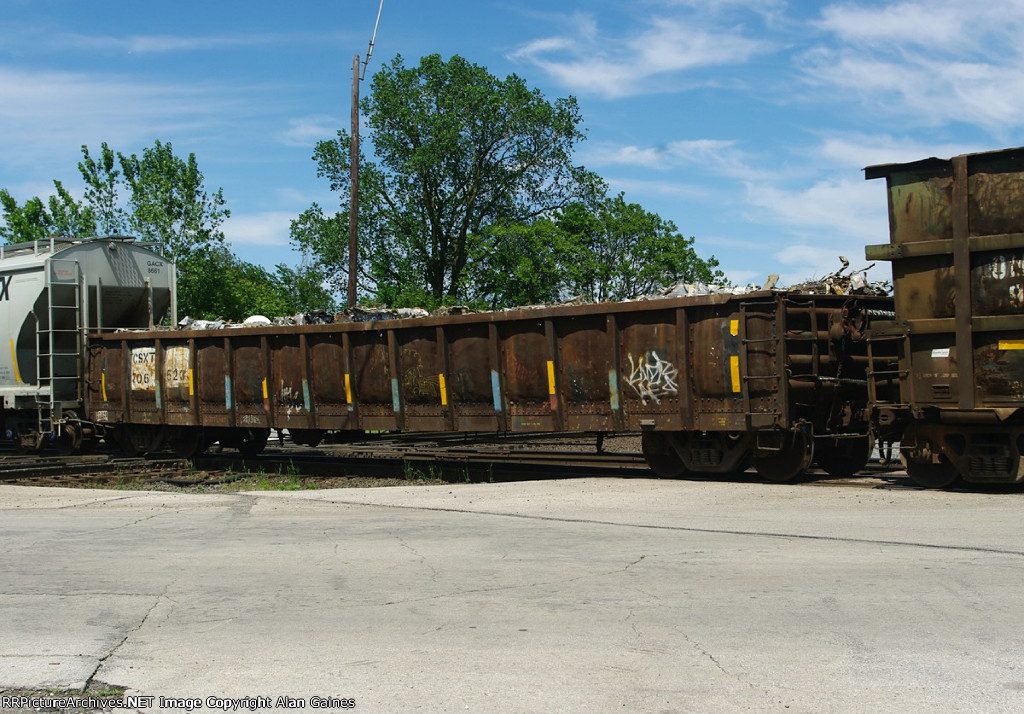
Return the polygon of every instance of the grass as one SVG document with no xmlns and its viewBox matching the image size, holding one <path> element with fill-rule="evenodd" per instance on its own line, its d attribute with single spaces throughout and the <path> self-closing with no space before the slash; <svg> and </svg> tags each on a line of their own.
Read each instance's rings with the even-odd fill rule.
<svg viewBox="0 0 1024 714">
<path fill-rule="evenodd" d="M 403 460 L 403 476 L 405 481 L 415 481 L 421 483 L 443 483 L 447 481 L 444 474 L 444 470 L 440 465 L 433 463 L 429 463 L 425 469 L 415 465 L 423 462 L 414 462 L 407 460 Z M 468 469 L 464 467 L 463 474 L 466 484 L 470 482 Z"/>
<path fill-rule="evenodd" d="M 302 477 L 300 470 L 295 464 L 290 462 L 288 466 L 284 471 L 275 473 L 266 473 L 261 469 L 251 474 L 247 471 L 245 476 L 231 482 L 231 490 L 283 491 L 314 490 L 320 487 L 315 480 L 309 480 Z"/>
</svg>

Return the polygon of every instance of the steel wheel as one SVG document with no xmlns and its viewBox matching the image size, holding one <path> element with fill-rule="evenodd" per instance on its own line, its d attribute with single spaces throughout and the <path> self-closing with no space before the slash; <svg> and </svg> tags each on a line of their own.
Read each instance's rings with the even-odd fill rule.
<svg viewBox="0 0 1024 714">
<path fill-rule="evenodd" d="M 246 430 L 245 434 L 240 442 L 233 444 L 244 457 L 248 458 L 253 457 L 261 453 L 265 448 L 269 438 L 270 429 L 252 429 Z"/>
<path fill-rule="evenodd" d="M 207 445 L 200 427 L 176 427 L 169 436 L 167 445 L 179 458 L 190 459 L 204 452 Z"/>
<path fill-rule="evenodd" d="M 808 429 L 802 427 L 786 433 L 783 437 L 780 449 L 776 452 L 771 452 L 767 455 L 759 455 L 755 453 L 754 466 L 760 476 L 769 481 L 777 483 L 789 482 L 803 474 L 813 461 L 814 443 Z"/>
<path fill-rule="evenodd" d="M 959 479 L 959 473 L 951 463 L 944 461 L 940 463 L 920 463 L 911 461 L 907 463 L 907 474 L 916 484 L 925 488 L 934 489 L 946 488 L 953 485 Z"/>
<path fill-rule="evenodd" d="M 83 431 L 81 423 L 75 413 L 70 411 L 64 413 L 64 422 L 60 427 L 59 433 L 57 437 L 54 441 L 55 448 L 60 455 L 70 455 L 80 450 L 83 442 Z"/>
<path fill-rule="evenodd" d="M 817 440 L 815 444 L 815 460 L 819 466 L 831 476 L 839 478 L 849 477 L 864 469 L 870 458 L 874 447 L 874 438 L 868 434 L 863 436 L 839 438 L 833 437 L 827 437 Z"/>
<path fill-rule="evenodd" d="M 916 424 L 911 424 L 904 432 L 901 442 L 900 456 L 906 467 L 908 475 L 916 484 L 925 488 L 936 489 L 946 488 L 954 484 L 959 478 L 959 473 L 955 467 L 929 437 L 925 430 L 920 429 Z"/>
<path fill-rule="evenodd" d="M 324 436 L 324 432 L 316 429 L 289 429 L 288 434 L 293 443 L 297 445 L 303 445 L 311 447 L 315 447 L 320 444 Z"/>
<path fill-rule="evenodd" d="M 129 457 L 135 457 L 143 455 L 155 449 L 160 440 L 159 432 L 156 428 L 146 425 L 124 424 L 117 429 L 117 441 L 122 454 Z"/>
<path fill-rule="evenodd" d="M 655 474 L 662 478 L 677 478 L 683 475 L 686 471 L 682 461 L 669 444 L 668 438 L 664 433 L 656 432 L 643 432 L 642 437 L 642 453 L 648 465 Z"/>
</svg>

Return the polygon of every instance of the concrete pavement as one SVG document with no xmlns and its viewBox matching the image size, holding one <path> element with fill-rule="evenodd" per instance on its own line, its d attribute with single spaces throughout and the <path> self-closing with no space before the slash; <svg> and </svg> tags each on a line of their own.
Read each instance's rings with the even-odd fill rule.
<svg viewBox="0 0 1024 714">
<path fill-rule="evenodd" d="M 1018 711 L 1024 708 L 1024 495 L 652 480 L 578 479 L 565 481 L 203 495 L 0 487 L 0 687 L 75 687 L 93 679 L 164 699 L 270 697 L 270 712 L 284 695 L 313 711 L 319 697 L 354 698 L 357 711 L 547 712 L 554 711 L 732 712 Z M 178 711 L 155 700 L 149 711 Z"/>
</svg>

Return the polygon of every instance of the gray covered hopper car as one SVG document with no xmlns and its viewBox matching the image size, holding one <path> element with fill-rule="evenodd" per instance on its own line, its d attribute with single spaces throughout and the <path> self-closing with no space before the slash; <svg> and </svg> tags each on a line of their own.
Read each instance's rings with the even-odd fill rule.
<svg viewBox="0 0 1024 714">
<path fill-rule="evenodd" d="M 88 240 L 51 240 L 0 246 L 0 407 L 0 419 L 5 437 L 23 447 L 36 448 L 53 441 L 62 449 L 76 449 L 92 430 L 81 421 L 85 335 L 89 332 L 119 328 L 144 328 L 153 326 L 171 309 L 174 298 L 174 265 L 145 246 L 124 238 L 99 238 Z"/>
</svg>

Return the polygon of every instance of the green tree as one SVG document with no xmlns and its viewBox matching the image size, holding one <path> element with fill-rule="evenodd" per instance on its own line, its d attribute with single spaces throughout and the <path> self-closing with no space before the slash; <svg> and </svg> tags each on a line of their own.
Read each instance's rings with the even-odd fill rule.
<svg viewBox="0 0 1024 714">
<path fill-rule="evenodd" d="M 158 142 L 144 150 L 141 157 L 118 155 L 125 182 L 130 190 L 127 225 L 130 231 L 141 239 L 157 242 L 168 257 L 177 260 L 183 258 L 197 248 L 213 244 L 223 244 L 225 239 L 220 226 L 230 213 L 225 204 L 222 188 L 208 194 L 194 153 L 183 159 L 174 155 L 171 143 Z"/>
<path fill-rule="evenodd" d="M 76 201 L 59 181 L 55 181 L 56 195 L 44 200 L 34 196 L 20 206 L 8 191 L 0 189 L 0 204 L 5 222 L 0 227 L 0 238 L 10 242 L 45 239 L 52 234 L 84 239 L 98 233 L 132 235 L 158 244 L 165 255 L 176 261 L 179 278 L 179 311 L 183 314 L 237 318 L 251 314 L 254 308 L 274 314 L 283 314 L 274 308 L 287 303 L 286 293 L 273 275 L 258 267 L 239 260 L 228 251 L 221 225 L 230 214 L 221 190 L 207 191 L 195 154 L 182 158 L 175 155 L 172 144 L 158 141 L 138 155 L 115 152 L 104 142 L 97 157 L 84 145 L 78 169 L 85 184 L 83 202 Z"/>
<path fill-rule="evenodd" d="M 360 157 L 359 237 L 363 278 L 375 297 L 397 304 L 414 297 L 431 304 L 466 300 L 468 268 L 471 257 L 481 255 L 483 246 L 501 238 L 495 227 L 527 222 L 571 203 L 601 194 L 604 186 L 596 175 L 572 163 L 572 153 L 582 136 L 579 109 L 573 97 L 550 102 L 514 74 L 502 80 L 457 55 L 446 62 L 434 55 L 423 58 L 417 68 L 406 68 L 400 55 L 373 77 L 372 92 L 361 104 L 378 162 Z M 332 189 L 348 196 L 350 137 L 340 130 L 336 140 L 319 143 L 314 153 L 319 175 L 328 179 Z M 302 231 L 293 233 L 293 243 L 316 254 L 324 268 L 347 276 L 347 242 L 325 250 L 323 243 L 339 236 L 312 237 Z M 336 223 L 347 224 L 347 201 Z"/>
<path fill-rule="evenodd" d="M 694 239 L 682 236 L 673 223 L 645 210 L 638 204 L 627 203 L 623 194 L 590 205 L 575 203 L 558 212 L 553 218 L 544 217 L 527 224 L 503 226 L 489 230 L 478 244 L 480 253 L 472 263 L 471 292 L 475 290 L 473 303 L 494 308 L 549 302 L 579 297 L 592 301 L 616 301 L 652 294 L 660 288 L 682 282 L 723 283 L 724 277 L 714 256 L 704 261 L 693 248 Z"/>
<path fill-rule="evenodd" d="M 572 246 L 573 259 L 565 262 L 567 291 L 595 301 L 616 301 L 651 294 L 660 288 L 682 282 L 723 283 L 724 276 L 713 256 L 706 260 L 699 258 L 693 246 L 696 239 L 684 237 L 673 223 L 643 209 L 639 204 L 626 202 L 622 193 L 606 199 L 593 208 L 578 204 L 568 207 L 559 218 L 559 227 L 566 233 L 565 242 Z"/>
<path fill-rule="evenodd" d="M 4 223 L 0 227 L 0 238 L 9 243 L 47 239 L 51 234 L 75 238 L 95 235 L 95 214 L 91 207 L 74 199 L 60 181 L 55 180 L 54 185 L 57 193 L 44 201 L 37 197 L 30 198 L 24 204 L 19 206 L 17 200 L 5 189 L 0 189 L 0 205 L 3 211 Z"/>
<path fill-rule="evenodd" d="M 309 286 L 301 279 L 301 271 L 293 271 L 280 265 L 275 275 L 260 266 L 241 260 L 224 245 L 212 244 L 193 249 L 178 265 L 178 306 L 185 305 L 186 309 L 179 308 L 180 314 L 202 319 L 225 319 L 238 322 L 250 316 L 259 314 L 271 317 L 292 314 L 303 310 L 302 297 L 309 299 Z"/>
<path fill-rule="evenodd" d="M 343 295 L 347 290 L 349 229 L 347 216 L 336 214 L 327 217 L 319 205 L 315 203 L 296 219 L 291 222 L 290 233 L 293 245 L 299 247 L 308 261 L 306 271 L 317 284 L 325 283 L 332 292 Z"/>
<path fill-rule="evenodd" d="M 302 312 L 325 311 L 332 314 L 338 306 L 330 291 L 326 288 L 320 278 L 319 272 L 309 265 L 302 266 L 296 269 L 283 264 L 278 264 L 273 279 L 281 295 L 284 306 L 283 311 L 276 314 L 291 315 Z"/>
<path fill-rule="evenodd" d="M 119 199 L 119 190 L 122 183 L 122 175 L 118 168 L 118 155 L 103 141 L 99 157 L 95 159 L 91 156 L 87 145 L 81 147 L 83 158 L 77 166 L 85 184 L 84 199 L 94 212 L 98 231 L 101 235 L 120 235 L 128 233 L 126 212 Z"/>
<path fill-rule="evenodd" d="M 487 230 L 479 241 L 474 242 L 474 253 L 470 262 L 470 278 L 467 291 L 470 304 L 491 309 L 555 302 L 566 297 L 568 267 L 577 255 L 578 247 L 556 221 L 543 216 L 531 222 L 496 226 Z"/>
</svg>

